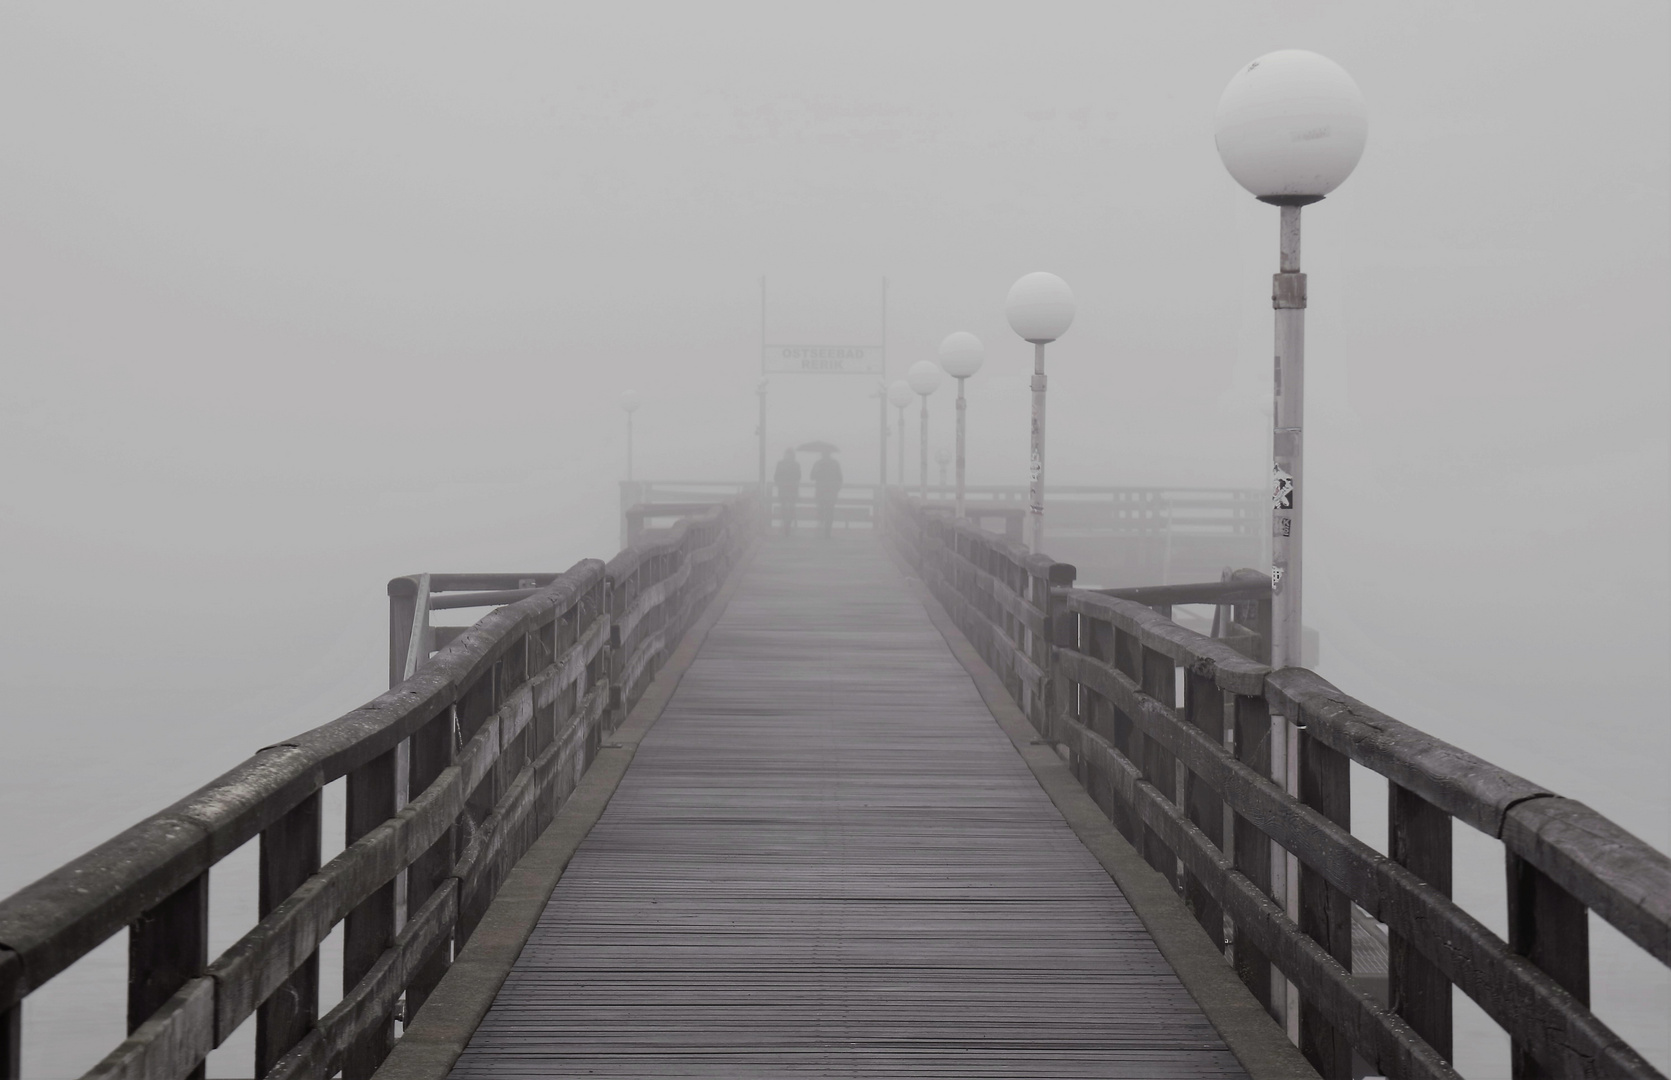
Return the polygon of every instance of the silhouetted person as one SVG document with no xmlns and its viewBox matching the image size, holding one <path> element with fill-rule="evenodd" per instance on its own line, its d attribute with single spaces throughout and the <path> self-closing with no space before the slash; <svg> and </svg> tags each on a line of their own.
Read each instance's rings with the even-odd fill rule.
<svg viewBox="0 0 1671 1080">
<path fill-rule="evenodd" d="M 812 466 L 810 476 L 814 486 L 820 521 L 826 538 L 831 537 L 836 501 L 844 479 L 838 462 L 826 450 L 819 460 Z"/>
<path fill-rule="evenodd" d="M 789 536 L 794 524 L 796 504 L 798 497 L 798 488 L 801 478 L 801 471 L 793 449 L 785 449 L 784 457 L 777 464 L 774 475 L 774 481 L 783 519 L 783 527 L 784 535 Z"/>
</svg>

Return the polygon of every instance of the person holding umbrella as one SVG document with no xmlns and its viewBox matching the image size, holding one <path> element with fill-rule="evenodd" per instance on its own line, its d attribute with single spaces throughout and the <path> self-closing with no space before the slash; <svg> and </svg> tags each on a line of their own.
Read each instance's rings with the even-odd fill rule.
<svg viewBox="0 0 1671 1080">
<path fill-rule="evenodd" d="M 843 485 L 843 474 L 838 462 L 830 455 L 838 450 L 834 445 L 824 442 L 812 442 L 801 445 L 800 450 L 819 452 L 822 457 L 812 466 L 810 477 L 814 486 L 820 521 L 825 539 L 831 537 L 836 503 L 840 489 Z"/>
<path fill-rule="evenodd" d="M 774 481 L 783 519 L 784 536 L 789 536 L 794 526 L 798 489 L 801 478 L 800 466 L 795 456 L 795 451 L 792 447 L 786 449 L 774 472 Z"/>
</svg>

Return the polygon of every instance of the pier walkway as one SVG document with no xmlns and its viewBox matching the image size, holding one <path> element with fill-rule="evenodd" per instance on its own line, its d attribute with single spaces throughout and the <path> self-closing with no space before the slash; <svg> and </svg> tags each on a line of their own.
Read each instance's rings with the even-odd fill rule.
<svg viewBox="0 0 1671 1080">
<path fill-rule="evenodd" d="M 460 1079 L 527 1076 L 1226 1077 L 1245 1075 L 1111 881 L 1035 780 L 882 545 L 865 533 L 849 539 L 774 538 L 762 546 L 595 827 L 579 847 L 517 963 L 451 1075 Z"/>
</svg>

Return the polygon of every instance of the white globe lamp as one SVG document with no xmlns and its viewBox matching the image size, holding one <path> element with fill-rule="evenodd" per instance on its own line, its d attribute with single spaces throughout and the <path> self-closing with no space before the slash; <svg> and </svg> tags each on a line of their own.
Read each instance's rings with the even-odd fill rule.
<svg viewBox="0 0 1671 1080">
<path fill-rule="evenodd" d="M 1006 300 L 1006 315 L 1013 330 L 1026 341 L 1039 345 L 1058 340 L 1072 324 L 1075 313 L 1075 298 L 1067 283 L 1057 275 L 1045 272 L 1036 272 L 1025 275 L 1013 284 Z"/>
<path fill-rule="evenodd" d="M 1301 206 L 1321 200 L 1347 180 L 1363 154 L 1367 132 L 1366 108 L 1361 89 L 1342 67 L 1324 56 L 1304 50 L 1282 50 L 1259 57 L 1234 74 L 1219 100 L 1214 133 L 1220 157 L 1233 178 L 1259 200 L 1279 205 Z"/>
</svg>

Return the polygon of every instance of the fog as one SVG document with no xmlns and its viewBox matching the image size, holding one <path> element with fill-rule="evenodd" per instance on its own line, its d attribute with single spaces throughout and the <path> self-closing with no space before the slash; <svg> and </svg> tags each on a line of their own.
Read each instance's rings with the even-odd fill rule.
<svg viewBox="0 0 1671 1080">
<path fill-rule="evenodd" d="M 1671 726 L 1664 683 L 1671 654 L 1671 8 L 1623 0 L 1593 8 L 1561 3 L 828 4 L 7 4 L 0 12 L 1 543 L 0 896 L 8 893 L 273 741 L 331 719 L 380 691 L 386 670 L 386 579 L 424 570 L 552 570 L 615 551 L 626 431 L 617 396 L 635 388 L 638 477 L 741 481 L 753 477 L 763 276 L 769 337 L 886 346 L 891 379 L 957 329 L 984 339 L 988 365 L 970 383 L 971 483 L 1025 483 L 1030 350 L 1004 323 L 1004 291 L 1023 272 L 1052 270 L 1076 290 L 1080 315 L 1050 354 L 1049 480 L 1060 484 L 1266 485 L 1277 211 L 1254 201 L 1225 172 L 1212 143 L 1213 106 L 1237 66 L 1273 48 L 1313 48 L 1351 71 L 1369 101 L 1369 147 L 1351 180 L 1305 215 L 1304 269 L 1309 274 L 1307 620 L 1322 636 L 1321 674 L 1379 708 L 1599 809 L 1661 849 L 1671 846 Z M 769 398 L 768 453 L 812 437 L 838 443 L 849 480 L 875 479 L 877 408 L 869 376 L 774 376 Z M 1671 984 L 1649 963 L 1596 1008 L 1671 1069 Z M 1458 895 L 1501 928 L 1501 854 L 1479 849 L 1485 871 Z M 951 393 L 932 398 L 931 445 L 949 445 Z"/>
</svg>

